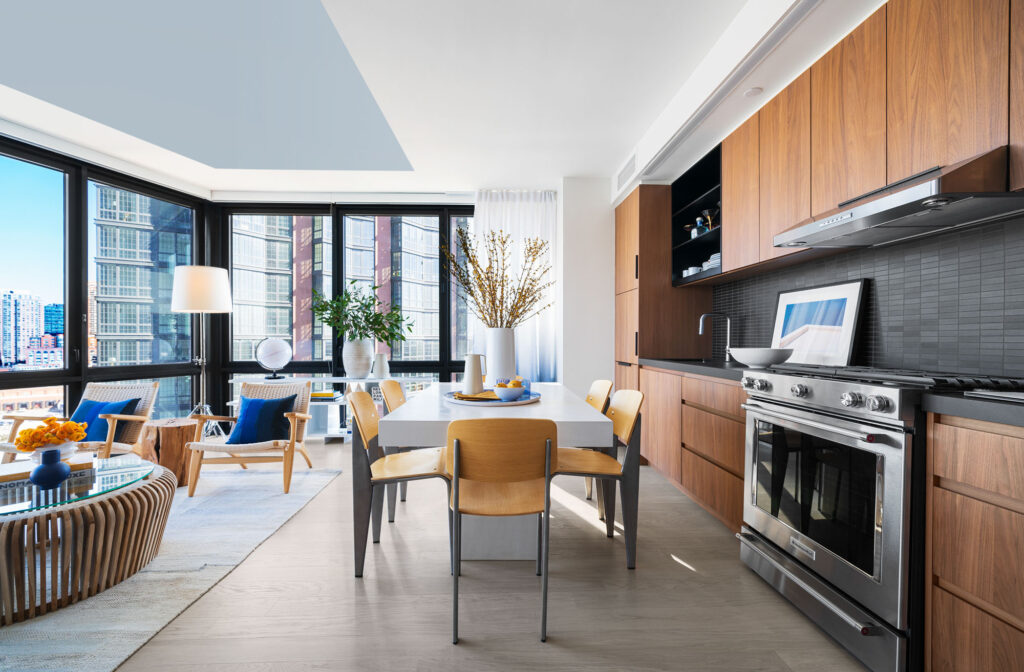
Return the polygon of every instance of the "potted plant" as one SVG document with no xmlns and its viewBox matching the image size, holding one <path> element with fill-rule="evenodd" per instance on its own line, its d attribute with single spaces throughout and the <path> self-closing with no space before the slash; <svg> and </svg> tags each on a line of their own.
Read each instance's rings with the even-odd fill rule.
<svg viewBox="0 0 1024 672">
<path fill-rule="evenodd" d="M 487 329 L 487 385 L 492 386 L 499 379 L 516 377 L 515 328 L 552 305 L 544 302 L 546 290 L 554 283 L 545 279 L 551 267 L 545 260 L 550 244 L 541 238 L 527 237 L 522 241 L 520 269 L 512 270 L 513 245 L 511 236 L 502 230 L 490 231 L 479 240 L 465 228 L 457 228 L 456 253 L 448 249 L 444 250 L 452 276 L 465 296 L 469 307 Z"/>
<path fill-rule="evenodd" d="M 335 330 L 342 338 L 342 359 L 346 375 L 355 378 L 364 378 L 369 375 L 373 359 L 374 341 L 390 344 L 406 340 L 405 333 L 413 328 L 411 320 L 402 316 L 400 308 L 394 305 L 387 306 L 377 298 L 376 292 L 380 286 L 371 286 L 368 291 L 359 287 L 356 280 L 351 280 L 348 287 L 337 296 L 328 298 L 314 290 L 312 304 L 312 313 L 323 323 Z"/>
</svg>

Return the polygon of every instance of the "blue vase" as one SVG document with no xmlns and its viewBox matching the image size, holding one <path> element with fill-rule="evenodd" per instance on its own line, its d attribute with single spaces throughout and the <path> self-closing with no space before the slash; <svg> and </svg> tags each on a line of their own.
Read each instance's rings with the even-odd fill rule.
<svg viewBox="0 0 1024 672">
<path fill-rule="evenodd" d="M 61 461 L 61 451 L 58 447 L 41 452 L 41 464 L 30 473 L 29 480 L 40 489 L 48 490 L 57 487 L 69 477 L 71 469 L 67 463 Z"/>
</svg>

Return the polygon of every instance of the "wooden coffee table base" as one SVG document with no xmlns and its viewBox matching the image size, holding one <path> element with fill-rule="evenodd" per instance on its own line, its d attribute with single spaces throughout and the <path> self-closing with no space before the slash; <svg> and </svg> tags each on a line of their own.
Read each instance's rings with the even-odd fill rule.
<svg viewBox="0 0 1024 672">
<path fill-rule="evenodd" d="M 175 478 L 169 470 L 157 466 L 149 477 L 120 489 L 88 500 L 24 514 L 0 517 L 0 625 L 8 625 L 53 611 L 105 590 L 129 577 L 147 565 L 158 552 L 176 486 Z"/>
</svg>

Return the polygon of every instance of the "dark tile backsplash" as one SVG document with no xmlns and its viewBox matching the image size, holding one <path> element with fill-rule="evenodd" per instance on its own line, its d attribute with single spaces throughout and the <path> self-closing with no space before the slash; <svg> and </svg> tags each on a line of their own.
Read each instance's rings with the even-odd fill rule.
<svg viewBox="0 0 1024 672">
<path fill-rule="evenodd" d="M 862 302 L 860 323 L 852 363 L 879 367 L 1024 376 L 1024 218 L 888 247 L 850 251 L 714 287 L 714 309 L 732 317 L 732 337 L 734 346 L 770 346 L 778 292 L 864 278 L 868 280 Z M 714 355 L 722 357 L 725 345 L 724 324 L 714 327 Z"/>
</svg>

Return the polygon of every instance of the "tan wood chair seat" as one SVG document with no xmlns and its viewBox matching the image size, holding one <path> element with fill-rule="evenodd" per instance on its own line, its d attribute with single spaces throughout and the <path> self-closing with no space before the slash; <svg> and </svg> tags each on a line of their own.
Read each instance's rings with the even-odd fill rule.
<svg viewBox="0 0 1024 672">
<path fill-rule="evenodd" d="M 569 448 L 558 447 L 557 451 L 558 457 L 558 468 L 556 474 L 571 474 L 595 476 L 617 476 L 621 474 L 622 466 L 616 459 L 606 454 L 589 449 Z"/>
<path fill-rule="evenodd" d="M 370 466 L 372 479 L 377 482 L 401 479 L 412 479 L 443 474 L 442 448 L 433 448 L 386 455 L 374 461 Z"/>
<path fill-rule="evenodd" d="M 505 516 L 535 514 L 543 513 L 544 509 L 545 480 L 541 478 L 533 480 L 499 483 L 461 479 L 459 509 L 461 513 L 485 516 Z"/>
</svg>

